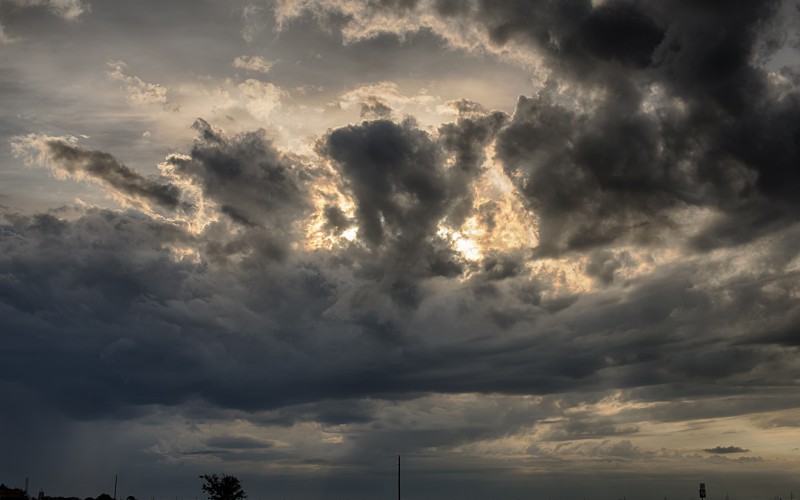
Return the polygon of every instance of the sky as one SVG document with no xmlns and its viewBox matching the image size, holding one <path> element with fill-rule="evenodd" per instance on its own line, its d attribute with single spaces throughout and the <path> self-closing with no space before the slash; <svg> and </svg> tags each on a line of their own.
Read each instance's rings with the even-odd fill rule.
<svg viewBox="0 0 800 500">
<path fill-rule="evenodd" d="M 388 500 L 396 497 L 396 456 L 403 456 L 403 499 L 693 499 L 703 481 L 712 500 L 788 499 L 800 490 L 800 4 L 795 0 L 0 0 L 0 451 L 0 482 L 54 495 L 87 497 L 112 492 L 117 474 L 119 498 L 202 498 L 200 474 L 234 474 L 252 500 Z"/>
</svg>

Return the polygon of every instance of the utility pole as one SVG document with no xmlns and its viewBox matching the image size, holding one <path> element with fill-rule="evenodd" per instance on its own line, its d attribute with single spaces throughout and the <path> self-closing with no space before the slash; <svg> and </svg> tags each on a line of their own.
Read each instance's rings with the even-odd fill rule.
<svg viewBox="0 0 800 500">
<path fill-rule="evenodd" d="M 401 500 L 401 458 L 399 454 L 398 456 L 397 471 L 397 479 L 398 481 L 397 486 L 397 500 Z"/>
<path fill-rule="evenodd" d="M 118 499 L 117 498 L 117 487 L 118 475 L 115 474 L 114 493 L 114 497 L 113 495 L 114 500 Z"/>
</svg>

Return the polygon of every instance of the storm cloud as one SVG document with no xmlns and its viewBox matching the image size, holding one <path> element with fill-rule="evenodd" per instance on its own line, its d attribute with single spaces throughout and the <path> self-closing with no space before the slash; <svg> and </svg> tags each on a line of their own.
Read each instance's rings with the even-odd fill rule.
<svg viewBox="0 0 800 500">
<path fill-rule="evenodd" d="M 798 427 L 798 296 L 800 93 L 793 2 L 765 1 L 381 1 L 329 1 L 203 4 L 165 24 L 160 14 L 142 9 L 136 22 L 152 27 L 152 41 L 120 21 L 126 8 L 75 2 L 8 2 L 0 6 L 0 26 L 21 39 L 8 44 L 12 77 L 0 89 L 15 101 L 0 130 L 10 147 L 0 158 L 0 313 L 4 351 L 0 385 L 21 410 L 1 417 L 0 439 L 22 459 L 0 461 L 2 469 L 25 478 L 29 468 L 52 484 L 85 495 L 98 493 L 87 486 L 123 468 L 140 497 L 150 485 L 170 495 L 192 496 L 197 475 L 224 468 L 252 481 L 252 496 L 297 492 L 297 499 L 350 494 L 376 497 L 392 479 L 397 453 L 408 458 L 420 499 L 450 494 L 448 477 L 466 480 L 477 494 L 501 479 L 507 492 L 580 495 L 656 480 L 666 495 L 684 494 L 685 475 L 699 470 L 753 493 L 766 482 L 794 477 L 798 467 L 786 436 Z M 69 55 L 82 73 L 49 64 L 53 39 L 86 49 Z M 121 39 L 103 47 L 94 42 L 113 26 Z M 508 89 L 521 73 L 527 86 L 522 94 Z M 52 40 L 30 41 L 46 24 Z M 137 88 L 156 97 L 134 99 Z M 104 460 L 107 445 L 119 459 Z"/>
</svg>

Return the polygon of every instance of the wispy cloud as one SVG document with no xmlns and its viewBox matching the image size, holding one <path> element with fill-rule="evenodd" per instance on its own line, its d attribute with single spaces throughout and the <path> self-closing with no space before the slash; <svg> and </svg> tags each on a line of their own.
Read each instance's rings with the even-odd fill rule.
<svg viewBox="0 0 800 500">
<path fill-rule="evenodd" d="M 6 0 L 8 4 L 21 8 L 44 6 L 52 13 L 65 19 L 70 20 L 76 20 L 81 17 L 84 13 L 90 12 L 91 8 L 89 3 L 83 0 Z"/>
<path fill-rule="evenodd" d="M 107 63 L 108 69 L 107 74 L 110 79 L 124 83 L 128 101 L 132 104 L 136 105 L 151 104 L 165 104 L 167 101 L 167 90 L 164 86 L 154 83 L 149 83 L 136 76 L 125 74 L 128 68 L 125 62 L 118 60 L 112 60 Z"/>
<path fill-rule="evenodd" d="M 248 71 L 260 72 L 265 74 L 269 72 L 272 67 L 276 62 L 274 61 L 269 61 L 260 56 L 239 56 L 234 59 L 233 66 L 236 68 Z"/>
</svg>

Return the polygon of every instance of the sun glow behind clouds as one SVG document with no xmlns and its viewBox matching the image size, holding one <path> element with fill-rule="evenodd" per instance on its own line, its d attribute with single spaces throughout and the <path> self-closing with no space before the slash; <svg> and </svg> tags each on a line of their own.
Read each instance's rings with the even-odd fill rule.
<svg viewBox="0 0 800 500">
<path fill-rule="evenodd" d="M 538 243 L 535 217 L 529 211 L 524 210 L 512 184 L 500 166 L 494 159 L 494 149 L 491 145 L 486 148 L 485 154 L 487 159 L 483 166 L 484 172 L 474 182 L 471 189 L 474 199 L 472 210 L 460 226 L 454 228 L 445 217 L 438 223 L 436 236 L 449 243 L 454 251 L 467 261 L 478 262 L 491 252 L 513 252 L 533 248 Z M 337 176 L 334 167 L 328 164 L 324 167 L 328 173 L 323 180 L 314 185 L 313 206 L 312 214 L 305 221 L 305 238 L 304 247 L 307 251 L 332 249 L 342 244 L 356 242 L 358 233 L 355 200 L 334 180 Z M 341 214 L 346 225 L 341 227 L 332 227 L 325 212 L 333 209 Z M 451 158 L 447 168 L 453 168 Z"/>
<path fill-rule="evenodd" d="M 335 169 L 329 164 L 324 164 L 325 173 L 324 180 L 313 185 L 312 203 L 313 207 L 311 215 L 303 221 L 305 238 L 303 245 L 304 251 L 330 250 L 347 243 L 356 241 L 358 228 L 355 222 L 355 215 L 356 205 L 352 197 L 342 191 L 335 181 L 336 177 Z M 328 214 L 332 209 L 342 216 L 344 225 L 333 225 Z"/>
<path fill-rule="evenodd" d="M 184 498 L 194 474 L 225 470 L 262 479 L 262 492 L 247 480 L 248 493 L 277 492 L 284 473 L 326 486 L 380 481 L 386 449 L 407 452 L 441 478 L 420 500 L 452 492 L 452 471 L 491 486 L 519 485 L 498 495 L 549 497 L 540 482 L 555 481 L 558 498 L 619 494 L 600 484 L 610 478 L 649 482 L 668 469 L 679 482 L 697 472 L 729 470 L 743 482 L 784 469 L 797 476 L 797 300 L 800 294 L 794 141 L 791 132 L 799 112 L 797 69 L 760 60 L 787 25 L 771 21 L 770 2 L 671 3 L 595 0 L 582 2 L 394 0 L 292 0 L 228 2 L 92 2 L 81 0 L 0 0 L 0 42 L 6 42 L 5 133 L 18 157 L 45 168 L 22 171 L 14 160 L 0 174 L 0 340 L 13 351 L 2 381 L 22 411 L 4 415 L 0 442 L 24 452 L 47 444 L 55 454 L 35 476 L 87 477 L 61 472 L 58 465 L 105 449 L 127 469 L 145 465 L 131 494 L 173 481 Z M 8 458 L 0 469 L 23 478 L 26 459 Z M 58 427 L 70 419 L 85 430 L 80 440 Z M 51 490 L 95 495 L 60 484 Z M 79 467 L 107 478 L 113 471 Z"/>
<path fill-rule="evenodd" d="M 538 243 L 536 222 L 534 216 L 526 210 L 522 210 L 521 202 L 515 192 L 512 184 L 499 164 L 494 158 L 494 147 L 492 143 L 483 151 L 487 159 L 483 165 L 483 172 L 474 182 L 472 187 L 473 201 L 473 210 L 459 227 L 451 227 L 446 220 L 440 222 L 437 232 L 438 236 L 450 242 L 454 250 L 468 261 L 476 262 L 493 252 L 513 252 L 532 249 Z M 454 168 L 453 159 L 450 158 L 448 168 Z"/>
<path fill-rule="evenodd" d="M 525 256 L 532 254 L 538 243 L 538 222 L 536 213 L 524 206 L 511 181 L 495 158 L 494 145 L 490 144 L 486 149 L 482 172 L 472 183 L 472 206 L 462 223 L 454 227 L 446 216 L 440 220 L 434 237 L 449 244 L 453 252 L 466 262 L 481 263 L 487 259 L 505 255 Z M 179 174 L 174 163 L 190 161 L 192 156 L 178 153 L 171 154 L 158 167 L 162 181 L 179 188 L 184 208 L 169 213 L 147 199 L 120 192 L 82 171 L 59 166 L 48 149 L 48 140 L 59 140 L 68 146 L 86 153 L 90 151 L 78 147 L 76 138 L 65 139 L 31 135 L 14 141 L 15 153 L 31 164 L 47 165 L 58 175 L 96 183 L 107 187 L 107 196 L 124 208 L 134 208 L 157 220 L 183 226 L 191 236 L 202 236 L 213 223 L 217 231 L 227 231 L 229 237 L 235 238 L 238 231 L 235 224 L 216 224 L 224 218 L 219 204 L 204 194 L 196 179 Z M 316 171 L 316 177 L 308 185 L 312 207 L 307 218 L 297 221 L 298 230 L 304 235 L 301 241 L 291 243 L 292 249 L 302 248 L 305 252 L 341 250 L 351 245 L 366 245 L 359 238 L 356 202 L 343 183 L 333 165 L 320 158 L 304 157 L 303 161 Z M 647 251 L 632 246 L 619 248 L 605 257 L 613 268 L 599 278 L 590 272 L 592 264 L 586 255 L 566 255 L 552 258 L 524 259 L 523 274 L 534 280 L 545 280 L 548 284 L 547 296 L 554 298 L 595 290 L 600 282 L 608 284 L 616 279 L 623 283 L 651 272 L 657 267 L 681 257 L 673 248 L 659 252 Z M 177 260 L 202 261 L 202 252 L 185 244 L 169 246 Z M 461 278 L 468 279 L 477 268 L 468 266 Z M 451 161 L 445 168 L 455 168 Z"/>
</svg>

